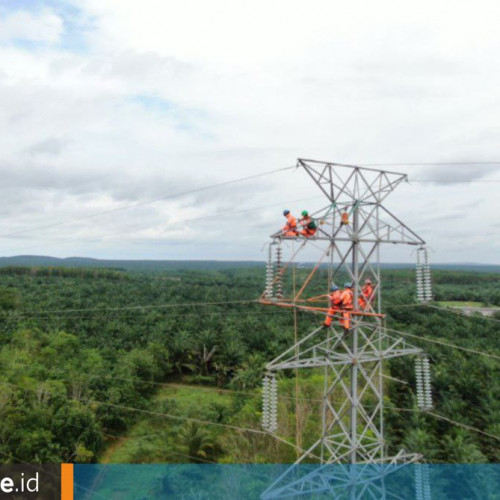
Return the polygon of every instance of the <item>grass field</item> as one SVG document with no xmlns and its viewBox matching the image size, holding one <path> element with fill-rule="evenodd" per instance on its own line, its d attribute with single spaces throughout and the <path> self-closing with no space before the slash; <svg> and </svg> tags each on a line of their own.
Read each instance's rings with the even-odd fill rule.
<svg viewBox="0 0 500 500">
<path fill-rule="evenodd" d="M 151 457 L 153 463 L 155 455 L 157 460 L 165 460 L 165 457 L 158 455 L 159 447 L 159 441 L 164 441 L 163 452 L 181 456 L 174 445 L 172 437 L 169 433 L 175 427 L 182 426 L 186 417 L 196 419 L 213 421 L 222 420 L 225 414 L 230 412 L 234 396 L 233 392 L 205 386 L 200 387 L 182 384 L 168 384 L 161 388 L 153 400 L 149 411 L 158 413 L 147 414 L 122 437 L 110 438 L 109 444 L 99 461 L 101 463 L 133 463 L 146 454 Z M 159 413 L 172 415 L 171 419 Z M 182 416 L 182 420 L 174 418 L 176 415 Z"/>
<path fill-rule="evenodd" d="M 446 307 L 462 307 L 477 308 L 484 307 L 484 304 L 480 302 L 466 301 L 442 301 L 437 303 L 440 305 Z"/>
</svg>

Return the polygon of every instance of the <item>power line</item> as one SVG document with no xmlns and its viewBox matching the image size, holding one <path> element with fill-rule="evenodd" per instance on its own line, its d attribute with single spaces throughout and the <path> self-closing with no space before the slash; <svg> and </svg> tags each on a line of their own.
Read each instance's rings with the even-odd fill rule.
<svg viewBox="0 0 500 500">
<path fill-rule="evenodd" d="M 427 307 L 442 311 L 465 318 L 470 318 L 470 316 L 462 311 L 460 307 L 442 307 L 431 304 L 412 303 L 408 304 L 392 304 L 387 306 L 388 308 L 407 307 L 413 307 L 422 308 Z M 479 314 L 481 315 L 477 315 L 472 319 L 481 319 L 487 321 L 500 322 L 500 320 L 492 317 Z M 500 307 L 488 308 L 489 309 L 498 309 L 496 312 L 500 313 Z M 473 312 L 479 312 L 478 310 Z"/>
<path fill-rule="evenodd" d="M 250 392 L 232 389 L 213 387 L 207 387 L 184 384 L 164 382 L 140 381 L 119 377 L 115 377 L 113 374 L 108 376 L 114 379 L 139 383 L 151 384 L 157 386 L 163 387 L 184 388 L 194 388 L 198 390 L 213 392 L 214 391 L 255 398 L 260 398 L 262 397 L 261 393 Z M 324 399 L 306 398 L 298 398 L 291 396 L 277 395 L 278 399 L 303 402 L 308 402 L 323 403 Z M 336 403 L 341 403 L 341 401 L 330 401 Z"/>
<path fill-rule="evenodd" d="M 246 299 L 248 300 L 228 301 L 202 302 L 175 303 L 171 304 L 145 305 L 133 306 L 127 306 L 108 308 L 91 308 L 69 309 L 47 310 L 38 312 L 34 311 L 33 314 L 37 315 L 46 314 L 71 313 L 72 312 L 106 312 L 111 311 L 132 310 L 155 309 L 159 308 L 163 309 L 167 308 L 184 307 L 215 306 L 216 305 L 241 304 L 258 303 L 258 300 L 254 299 Z M 15 316 L 14 314 L 10 316 Z"/>
<path fill-rule="evenodd" d="M 152 437 L 156 437 L 159 435 L 157 433 L 132 437 L 118 436 L 101 431 L 102 435 L 112 439 L 123 440 L 125 441 L 133 439 L 140 439 Z M 204 460 L 200 458 L 176 452 L 172 450 L 169 450 L 168 454 L 174 454 L 202 461 L 203 462 L 216 464 L 218 462 L 208 461 Z M 24 390 L 25 391 L 34 390 L 29 388 L 28 388 L 5 381 L 0 381 L 0 384 L 5 383 L 5 384 L 14 386 Z M 77 429 L 81 430 L 81 426 L 75 424 L 70 422 L 65 422 L 65 424 Z M 124 379 L 120 377 L 112 377 L 121 380 L 132 380 L 130 379 Z M 47 391 L 49 394 L 53 395 L 51 392 Z M 3 454 L 6 455 L 6 453 Z"/>
<path fill-rule="evenodd" d="M 292 443 L 280 437 L 258 429 L 246 428 L 230 424 L 224 424 L 191 417 L 186 417 L 159 412 L 106 402 L 91 400 L 84 401 L 80 399 L 65 397 L 69 401 L 76 401 L 84 403 L 102 405 L 132 411 L 149 414 L 155 416 L 198 423 L 201 425 L 209 425 L 262 435 L 270 436 L 283 443 L 298 449 L 304 452 L 303 450 Z M 495 435 L 481 430 L 472 426 L 453 420 L 431 411 L 389 407 L 389 411 L 412 412 L 428 414 L 436 418 L 471 431 L 475 432 L 500 441 L 500 436 Z M 5 381 L 0 382 L 25 390 L 30 390 L 35 392 L 38 390 Z M 133 438 L 123 438 L 116 436 L 108 435 L 110 437 L 118 439 L 135 439 Z M 6 456 L 11 456 L 17 460 L 26 463 L 7 453 L 0 452 Z M 311 453 L 309 454 L 315 458 L 320 458 Z M 136 438 L 143 438 L 149 436 L 139 436 Z M 190 458 L 197 458 L 190 456 L 186 456 Z M 45 391 L 51 394 L 50 391 Z"/>
<path fill-rule="evenodd" d="M 130 411 L 148 414 L 150 415 L 184 421 L 198 423 L 201 425 L 211 425 L 216 427 L 227 428 L 233 430 L 261 435 L 268 436 L 295 448 L 299 448 L 296 445 L 278 436 L 259 429 L 247 428 L 238 426 L 231 424 L 224 424 L 191 417 L 184 417 L 151 410 L 141 409 L 124 405 L 120 405 L 112 403 L 93 400 L 87 400 L 86 403 L 100 405 L 122 409 L 126 411 Z M 311 453 L 308 453 L 311 457 L 320 458 Z M 304 454 L 306 450 L 300 449 Z M 70 400 L 75 400 L 72 398 L 67 398 Z"/>
<path fill-rule="evenodd" d="M 438 180 L 414 179 L 410 179 L 409 182 L 435 183 L 441 183 L 453 185 L 453 184 L 478 183 L 500 183 L 500 180 L 495 179 L 481 180 Z"/>
<path fill-rule="evenodd" d="M 452 424 L 463 428 L 489 437 L 500 441 L 500 436 L 494 435 L 480 429 L 453 420 L 446 417 L 430 411 L 425 411 L 430 415 L 438 419 L 452 423 Z"/>
<path fill-rule="evenodd" d="M 274 208 L 278 206 L 281 206 L 292 203 L 296 203 L 302 201 L 309 201 L 321 198 L 324 198 L 321 196 L 317 196 L 313 197 L 303 198 L 285 201 L 269 205 L 257 206 L 244 209 L 227 211 L 227 210 L 217 212 L 204 216 L 200 216 L 187 219 L 182 219 L 182 224 L 184 225 L 190 222 L 196 222 L 200 220 L 217 218 L 226 217 L 230 217 L 236 214 L 246 213 L 269 208 Z M 113 236 L 125 233 L 135 229 L 147 229 L 154 226 L 135 226 L 126 230 L 104 235 L 107 236 Z M 170 225 L 174 225 L 178 226 L 180 222 L 173 222 L 171 223 L 167 223 L 163 230 Z"/>
<path fill-rule="evenodd" d="M 296 167 L 285 167 L 283 168 L 277 169 L 262 173 L 222 182 L 206 186 L 199 188 L 171 194 L 164 197 L 153 200 L 132 204 L 125 205 L 111 209 L 99 212 L 89 215 L 45 225 L 37 227 L 13 232 L 0 235 L 0 238 L 5 238 L 16 235 L 39 230 L 60 226 L 78 221 L 97 217 L 108 214 L 152 204 L 157 202 L 176 198 L 209 190 L 220 187 L 227 186 L 270 175 L 295 168 Z"/>
<path fill-rule="evenodd" d="M 147 439 L 151 437 L 158 437 L 158 433 L 135 436 L 118 436 L 103 432 L 102 434 L 107 437 L 113 439 L 124 441 Z M 199 457 L 195 457 L 191 455 L 185 454 L 171 450 L 169 449 L 168 454 L 178 455 L 205 463 L 210 464 L 217 464 L 217 462 L 213 461 L 206 460 Z"/>
<path fill-rule="evenodd" d="M 385 328 L 386 330 L 391 332 L 396 333 L 413 338 L 426 342 L 441 345 L 463 351 L 487 357 L 494 359 L 500 360 L 500 356 L 486 352 L 468 348 L 442 341 L 419 336 L 414 334 L 393 329 Z"/>
<path fill-rule="evenodd" d="M 158 305 L 132 306 L 127 306 L 116 308 L 90 308 L 82 309 L 54 310 L 42 311 L 34 315 L 61 313 L 64 314 L 74 312 L 102 312 L 128 310 L 141 310 L 153 308 L 195 307 L 232 304 L 243 304 L 256 303 L 259 301 L 255 300 L 228 301 L 212 302 L 182 303 Z M 466 352 L 500 360 L 500 356 L 475 349 L 468 348 L 460 346 L 447 342 L 441 340 L 431 339 L 395 329 L 387 328 L 385 330 L 396 333 L 426 342 L 445 346 Z M 455 314 L 463 315 L 460 313 L 455 313 L 446 309 L 428 305 L 427 306 Z M 483 318 L 498 322 L 495 318 Z M 67 316 L 68 319 L 77 319 L 73 316 Z M 229 314 L 227 311 L 219 313 L 224 315 Z M 32 313 L 24 316 L 32 317 Z M 232 314 L 241 314 L 239 311 Z M 423 306 L 416 303 L 415 306 Z M 218 314 L 216 313 L 207 313 L 210 314 Z"/>
<path fill-rule="evenodd" d="M 444 311 L 449 313 L 452 314 L 468 318 L 470 317 L 462 311 L 456 311 L 449 308 L 441 307 L 430 304 L 426 304 L 427 307 L 433 308 L 435 309 Z M 494 318 L 487 316 L 481 315 L 479 316 L 474 316 L 474 319 L 479 318 L 487 321 L 491 321 L 495 322 L 500 323 L 499 319 Z M 500 307 L 498 310 L 499 314 L 500 312 Z"/>
<path fill-rule="evenodd" d="M 412 409 L 398 408 L 391 407 L 387 408 L 391 411 L 402 412 L 409 412 L 427 414 L 441 420 L 445 421 L 454 425 L 486 436 L 500 441 L 500 436 L 492 434 L 472 426 L 456 421 L 444 416 L 428 410 Z"/>
<path fill-rule="evenodd" d="M 357 166 L 367 167 L 402 166 L 422 166 L 426 167 L 439 166 L 462 166 L 485 165 L 500 165 L 500 161 L 464 161 L 462 162 L 404 162 L 382 163 L 361 163 Z"/>
<path fill-rule="evenodd" d="M 127 306 L 116 308 L 90 308 L 78 309 L 41 311 L 40 313 L 35 313 L 35 316 L 47 314 L 56 314 L 60 313 L 64 314 L 74 312 L 91 312 L 89 311 L 102 312 L 128 310 L 141 310 L 153 308 L 194 307 L 233 304 L 241 304 L 258 303 L 258 300 L 251 300 L 231 301 L 209 302 L 184 303 L 157 305 L 133 306 Z M 431 339 L 406 332 L 389 328 L 385 330 L 396 333 L 423 341 L 436 344 L 487 357 L 500 360 L 500 356 L 482 351 L 464 347 L 449 343 L 441 340 Z M 427 306 L 455 314 L 463 315 L 461 313 L 455 313 L 446 309 L 430 305 Z M 21 317 L 31 317 L 34 315 L 30 313 Z M 500 322 L 494 318 L 483 318 L 485 319 Z M 77 319 L 68 315 L 67 319 Z M 228 312 L 222 312 L 219 314 L 228 314 Z M 415 306 L 423 306 L 416 303 Z M 238 311 L 233 314 L 240 314 Z M 18 315 L 11 315 L 15 316 L 19 317 Z"/>
<path fill-rule="evenodd" d="M 90 405 L 99 405 L 130 411 L 171 419 L 198 423 L 201 425 L 211 425 L 217 427 L 252 433 L 258 435 L 262 435 L 274 438 L 274 439 L 297 449 L 298 447 L 294 444 L 274 434 L 258 429 L 249 428 L 238 426 L 231 424 L 224 424 L 196 418 L 192 417 L 185 417 L 156 411 L 137 408 L 129 406 L 89 399 L 84 400 L 76 398 L 71 398 L 66 396 L 65 399 L 69 401 L 75 401 Z M 37 391 L 38 390 L 26 387 L 6 381 L 0 381 L 3 383 L 25 390 Z M 300 448 L 300 451 L 320 460 L 320 458 L 314 454 Z M 52 393 L 44 388 L 47 393 L 53 395 Z"/>
<path fill-rule="evenodd" d="M 303 201 L 311 201 L 322 197 L 315 196 L 315 197 L 302 198 L 298 199 L 285 201 L 271 205 L 257 206 L 230 212 L 226 211 L 215 212 L 209 215 L 196 217 L 189 219 L 184 219 L 180 222 L 167 223 L 162 230 L 163 232 L 169 225 L 174 225 L 178 226 L 180 224 L 184 225 L 189 222 L 196 222 L 200 220 L 227 217 L 243 213 L 251 212 L 268 208 L 272 208 L 283 205 Z M 127 234 L 134 230 L 149 229 L 155 227 L 150 225 L 146 226 L 141 225 L 130 227 L 125 230 L 109 233 L 105 233 L 100 236 L 102 238 L 112 237 L 124 234 Z M 27 247 L 18 248 L 10 251 L 18 252 L 34 248 L 39 248 L 41 245 L 31 245 Z M 48 241 L 57 243 L 66 242 L 71 242 L 75 240 L 71 238 L 65 238 L 61 239 L 53 239 Z M 96 237 L 90 238 L 79 238 L 78 241 L 92 240 Z M 10 235 L 5 235 L 0 237 L 5 237 Z M 49 244 L 46 242 L 45 246 Z"/>
<path fill-rule="evenodd" d="M 120 319 L 148 319 L 145 315 L 129 314 L 118 314 L 102 316 L 100 315 L 69 315 L 59 314 L 51 315 L 50 319 L 59 320 L 74 320 L 78 319 L 85 320 L 91 320 L 95 319 L 101 321 Z M 250 312 L 246 313 L 241 311 L 214 311 L 210 312 L 194 312 L 182 313 L 182 317 L 189 317 L 193 316 L 198 317 L 207 316 L 238 316 L 246 318 L 250 315 Z M 21 316 L 12 316 L 11 319 L 27 320 L 35 318 L 42 318 L 49 319 L 48 316 L 38 315 Z M 282 310 L 277 310 L 273 312 L 260 313 L 263 316 L 285 316 L 288 311 Z"/>
<path fill-rule="evenodd" d="M 259 303 L 259 299 L 242 299 L 244 300 L 228 301 L 200 302 L 172 303 L 173 304 L 154 304 L 98 308 L 87 308 L 59 309 L 23 312 L 14 312 L 9 314 L 6 318 L 19 317 L 36 317 L 48 314 L 60 315 L 64 315 L 68 313 L 79 312 L 111 312 L 129 310 L 166 309 L 180 307 L 190 307 L 226 305 Z M 455 311 L 448 308 L 441 307 L 430 304 L 424 304 L 413 303 L 409 304 L 396 304 L 388 305 L 389 308 L 406 307 L 415 307 L 419 308 L 428 307 L 443 311 L 452 314 L 468 318 L 469 316 L 459 311 Z M 495 322 L 500 322 L 498 319 L 480 315 L 478 318 Z M 67 316 L 70 318 L 78 318 L 74 316 Z M 393 332 L 402 333 L 393 329 Z"/>
</svg>

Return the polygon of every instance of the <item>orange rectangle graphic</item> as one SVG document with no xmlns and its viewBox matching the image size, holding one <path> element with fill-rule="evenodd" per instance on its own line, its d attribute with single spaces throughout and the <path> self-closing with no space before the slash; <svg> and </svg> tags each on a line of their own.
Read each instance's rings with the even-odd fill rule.
<svg viewBox="0 0 500 500">
<path fill-rule="evenodd" d="M 74 468 L 73 464 L 63 463 L 65 464 L 61 464 L 61 500 L 74 500 L 74 495 L 73 476 L 74 472 L 73 468 Z"/>
</svg>

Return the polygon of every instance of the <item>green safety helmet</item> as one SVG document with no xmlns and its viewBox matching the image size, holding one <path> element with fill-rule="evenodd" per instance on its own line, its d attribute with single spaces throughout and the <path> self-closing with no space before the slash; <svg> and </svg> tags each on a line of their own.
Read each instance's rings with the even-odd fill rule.
<svg viewBox="0 0 500 500">
<path fill-rule="evenodd" d="M 308 216 L 308 211 L 305 210 L 301 212 L 301 214 L 303 217 Z"/>
<path fill-rule="evenodd" d="M 350 282 L 346 282 L 344 285 L 345 288 L 352 288 L 352 283 Z"/>
</svg>

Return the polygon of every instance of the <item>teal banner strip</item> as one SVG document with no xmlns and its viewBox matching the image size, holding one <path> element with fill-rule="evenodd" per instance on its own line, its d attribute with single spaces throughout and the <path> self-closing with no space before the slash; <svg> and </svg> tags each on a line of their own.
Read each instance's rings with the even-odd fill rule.
<svg viewBox="0 0 500 500">
<path fill-rule="evenodd" d="M 179 465 L 117 465 L 75 465 L 75 500 L 92 500 L 107 499 L 122 500 L 191 499 L 195 500 L 252 499 L 296 498 L 333 499 L 399 499 L 432 500 L 500 499 L 500 465 L 431 465 L 423 464 L 401 465 L 324 465 L 199 465 L 195 464 Z"/>
</svg>

